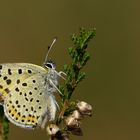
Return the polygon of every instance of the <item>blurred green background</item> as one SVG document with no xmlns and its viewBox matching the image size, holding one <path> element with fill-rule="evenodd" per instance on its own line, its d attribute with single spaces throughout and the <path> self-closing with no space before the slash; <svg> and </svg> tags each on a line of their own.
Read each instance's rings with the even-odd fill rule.
<svg viewBox="0 0 140 140">
<path fill-rule="evenodd" d="M 0 63 L 13 62 L 29 62 L 41 65 L 44 59 L 47 49 L 47 47 L 55 36 L 57 36 L 58 40 L 50 55 L 51 58 L 55 60 L 58 71 L 62 70 L 63 65 L 70 62 L 70 60 L 66 49 L 71 46 L 70 35 L 77 32 L 81 26 L 87 28 L 96 27 L 97 33 L 95 39 L 90 42 L 90 46 L 88 50 L 91 55 L 91 58 L 84 70 L 86 71 L 87 75 L 86 79 L 81 83 L 75 92 L 72 100 L 83 100 L 88 102 L 93 105 L 94 114 L 92 118 L 85 118 L 83 121 L 82 126 L 84 133 L 84 137 L 71 137 L 72 140 L 139 140 L 140 138 L 140 85 L 139 87 L 140 79 L 140 21 L 139 14 L 140 10 L 139 7 L 140 1 L 122 0 L 113 1 L 111 0 L 102 1 L 98 0 L 43 0 L 39 1 L 35 0 L 26 0 L 22 1 L 16 0 L 6 0 L 4 1 L 0 0 Z M 32 140 L 30 139 L 39 140 L 37 139 L 45 140 L 49 139 L 46 132 L 40 129 L 35 131 L 25 130 L 10 124 L 10 129 L 9 140 Z"/>
</svg>

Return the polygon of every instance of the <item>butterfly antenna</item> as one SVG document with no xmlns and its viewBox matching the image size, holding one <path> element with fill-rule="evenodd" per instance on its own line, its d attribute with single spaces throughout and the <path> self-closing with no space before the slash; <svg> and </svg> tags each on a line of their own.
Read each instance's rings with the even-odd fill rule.
<svg viewBox="0 0 140 140">
<path fill-rule="evenodd" d="M 52 42 L 50 46 L 48 47 L 48 51 L 46 55 L 45 61 L 44 62 L 46 63 L 48 59 L 48 56 L 51 50 L 57 39 L 57 37 L 55 37 Z"/>
</svg>

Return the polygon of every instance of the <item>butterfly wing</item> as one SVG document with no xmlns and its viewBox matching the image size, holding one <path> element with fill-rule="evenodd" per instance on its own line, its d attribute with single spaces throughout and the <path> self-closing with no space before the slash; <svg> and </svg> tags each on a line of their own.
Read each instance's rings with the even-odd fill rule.
<svg viewBox="0 0 140 140">
<path fill-rule="evenodd" d="M 0 67 L 0 94 L 2 99 L 3 97 L 3 99 L 8 95 L 10 94 L 10 89 L 14 88 L 13 87 L 31 76 L 36 75 L 34 74 L 41 73 L 43 75 L 47 75 L 47 71 L 43 68 L 39 66 L 33 64 L 25 63 L 11 63 L 9 64 L 1 64 Z"/>
<path fill-rule="evenodd" d="M 5 114 L 10 121 L 16 125 L 25 128 L 33 128 L 41 125 L 48 120 L 50 120 L 54 119 L 55 114 L 56 110 L 56 102 L 52 94 L 48 92 L 47 88 L 47 84 L 48 84 L 46 80 L 47 72 L 44 68 L 32 64 L 28 64 L 22 63 L 20 64 L 6 64 L 2 65 L 3 69 L 1 69 L 1 73 L 3 80 L 0 79 L 0 83 L 3 84 L 3 90 L 1 90 L 1 92 L 4 98 L 4 108 Z M 9 85 L 4 79 L 5 75 L 8 77 L 6 78 L 11 80 L 11 82 Z M 5 72 L 9 72 L 9 67 L 11 71 L 12 74 L 7 76 L 8 73 Z M 9 90 L 8 91 L 7 93 L 5 89 Z M 50 110 L 52 109 L 53 111 Z"/>
</svg>

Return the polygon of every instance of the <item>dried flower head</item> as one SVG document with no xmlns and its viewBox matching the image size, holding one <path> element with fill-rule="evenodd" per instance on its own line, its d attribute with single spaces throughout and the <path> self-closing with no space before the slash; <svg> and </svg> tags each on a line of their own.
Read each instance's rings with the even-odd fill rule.
<svg viewBox="0 0 140 140">
<path fill-rule="evenodd" d="M 83 119 L 82 118 L 82 116 L 78 110 L 74 110 L 71 116 L 76 119 L 79 120 Z"/>
<path fill-rule="evenodd" d="M 65 119 L 65 121 L 66 125 L 70 128 L 79 128 L 80 126 L 78 120 L 71 115 L 69 116 Z"/>
<path fill-rule="evenodd" d="M 82 101 L 79 101 L 77 104 L 77 108 L 78 108 L 81 114 L 86 115 L 87 115 L 91 116 L 92 114 L 92 106 L 86 102 Z"/>
<path fill-rule="evenodd" d="M 49 124 L 46 129 L 47 133 L 50 135 L 55 136 L 58 131 L 60 131 L 59 127 L 57 125 L 53 124 Z"/>
</svg>

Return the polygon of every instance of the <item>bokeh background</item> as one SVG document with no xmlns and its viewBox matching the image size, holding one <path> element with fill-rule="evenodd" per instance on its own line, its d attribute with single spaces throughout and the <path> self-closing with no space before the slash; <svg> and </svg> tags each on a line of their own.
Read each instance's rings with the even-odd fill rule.
<svg viewBox="0 0 140 140">
<path fill-rule="evenodd" d="M 97 32 L 96 37 L 90 42 L 88 50 L 91 56 L 91 58 L 84 70 L 87 75 L 86 79 L 78 86 L 73 97 L 73 100 L 83 100 L 88 102 L 93 105 L 94 115 L 90 118 L 85 118 L 82 124 L 84 135 L 83 137 L 71 137 L 72 140 L 140 140 L 140 134 L 140 78 L 140 21 L 139 14 L 140 10 L 139 8 L 140 2 L 135 0 L 119 0 L 115 1 L 109 0 L 104 1 L 96 0 L 43 0 L 39 1 L 35 0 L 26 0 L 22 1 L 16 0 L 6 0 L 4 1 L 0 0 L 0 63 L 13 62 L 28 62 L 41 65 L 45 57 L 47 47 L 55 36 L 57 36 L 58 40 L 50 55 L 51 58 L 55 60 L 58 71 L 62 70 L 64 64 L 69 63 L 70 59 L 67 52 L 67 48 L 71 47 L 72 43 L 70 40 L 70 34 L 78 32 L 80 27 L 91 28 L 96 26 Z M 9 140 L 32 140 L 30 139 L 39 140 L 37 139 L 45 140 L 49 139 L 46 132 L 40 129 L 35 131 L 25 130 L 10 124 Z"/>
</svg>

